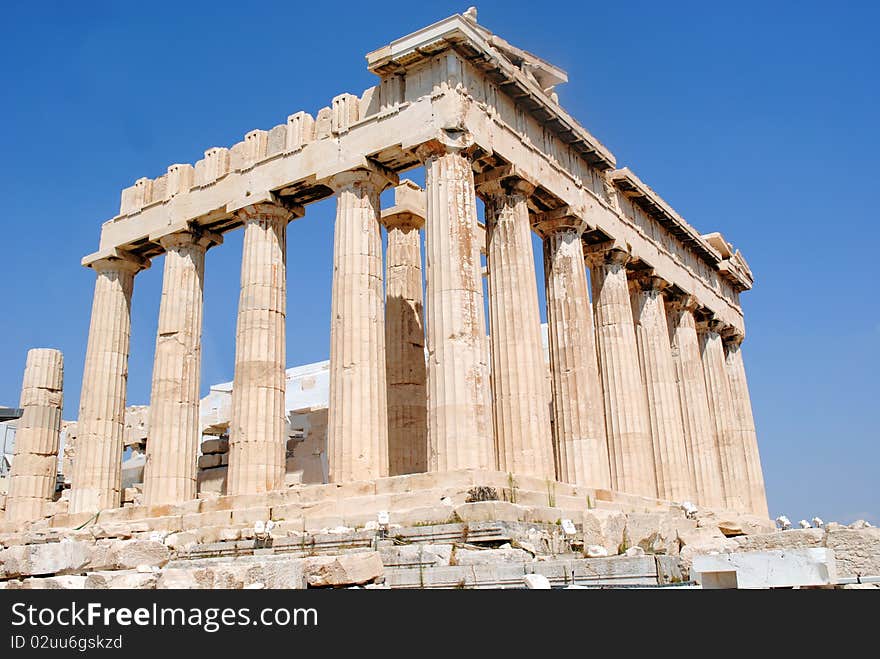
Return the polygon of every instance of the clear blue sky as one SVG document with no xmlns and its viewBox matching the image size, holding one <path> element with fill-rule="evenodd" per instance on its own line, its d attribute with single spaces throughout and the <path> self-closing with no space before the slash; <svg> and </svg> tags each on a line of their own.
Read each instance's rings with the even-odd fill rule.
<svg viewBox="0 0 880 659">
<path fill-rule="evenodd" d="M 626 164 L 702 232 L 718 230 L 743 251 L 756 276 L 756 289 L 743 295 L 748 337 L 744 346 L 772 515 L 880 522 L 877 346 L 880 341 L 876 257 L 880 235 L 875 207 L 880 175 L 878 3 L 762 2 L 712 3 L 702 2 L 481 2 L 478 20 L 500 36 L 567 69 L 571 82 L 558 88 L 562 104 Z M 97 247 L 100 224 L 118 211 L 120 190 L 142 176 L 157 177 L 173 162 L 195 162 L 210 146 L 231 146 L 254 128 L 268 129 L 301 108 L 313 114 L 339 92 L 359 93 L 377 81 L 366 69 L 364 53 L 468 6 L 465 2 L 362 3 L 232 2 L 84 2 L 3 2 L 0 30 L 0 197 L 3 201 L 0 276 L 4 284 L 0 349 L 0 405 L 17 405 L 26 351 L 29 347 L 56 346 L 65 354 L 65 418 L 76 418 L 94 278 L 78 261 Z M 333 204 L 317 203 L 289 231 L 289 366 L 324 359 L 328 356 Z M 241 239 L 238 231 L 207 256 L 202 387 L 232 378 Z M 158 258 L 135 284 L 129 403 L 148 403 L 163 261 Z"/>
</svg>

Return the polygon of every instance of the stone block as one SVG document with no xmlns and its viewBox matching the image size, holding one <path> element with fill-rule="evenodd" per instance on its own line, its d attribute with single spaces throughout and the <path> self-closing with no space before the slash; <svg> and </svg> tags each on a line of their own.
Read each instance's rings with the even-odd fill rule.
<svg viewBox="0 0 880 659">
<path fill-rule="evenodd" d="M 177 551 L 184 550 L 184 551 L 188 550 L 199 543 L 200 539 L 198 533 L 192 531 L 172 533 L 164 539 L 164 544 L 171 549 Z"/>
<path fill-rule="evenodd" d="M 225 494 L 226 490 L 226 481 L 228 470 L 226 466 L 209 469 L 199 469 L 197 477 L 198 493 L 208 493 Z"/>
<path fill-rule="evenodd" d="M 564 518 L 571 518 L 571 514 L 557 508 L 540 505 L 530 505 L 527 510 L 525 522 L 533 523 L 556 524 Z"/>
<path fill-rule="evenodd" d="M 387 547 L 380 549 L 382 561 L 386 568 L 397 567 L 440 566 L 449 565 L 451 560 L 453 545 L 449 544 L 412 544 Z"/>
<path fill-rule="evenodd" d="M 157 580 L 156 589 L 209 589 L 213 587 L 214 576 L 211 570 L 203 568 L 165 568 L 160 574 Z"/>
<path fill-rule="evenodd" d="M 307 516 L 303 518 L 303 526 L 306 531 L 311 532 L 318 532 L 324 529 L 336 528 L 344 525 L 344 521 L 342 517 L 338 515 L 316 515 L 314 516 Z"/>
<path fill-rule="evenodd" d="M 452 512 L 463 522 L 473 522 L 506 521 L 513 522 L 526 520 L 528 513 L 528 509 L 522 506 L 502 501 L 485 501 L 483 502 L 467 503 L 455 506 Z"/>
<path fill-rule="evenodd" d="M 233 510 L 232 513 L 232 524 L 253 524 L 259 521 L 265 522 L 270 519 L 270 508 L 264 506 Z"/>
<path fill-rule="evenodd" d="M 696 522 L 679 515 L 665 513 L 631 513 L 626 515 L 626 524 L 625 535 L 627 547 L 639 547 L 647 553 L 652 554 L 665 554 L 674 555 L 679 553 L 679 531 L 694 531 L 697 527 Z"/>
<path fill-rule="evenodd" d="M 425 524 L 438 524 L 455 523 L 459 519 L 455 516 L 453 506 L 442 505 L 415 508 L 404 510 L 396 510 L 391 513 L 391 523 L 405 526 L 409 526 Z"/>
<path fill-rule="evenodd" d="M 585 511 L 582 517 L 583 531 L 583 541 L 585 546 L 594 545 L 603 547 L 611 557 L 623 551 L 624 536 L 627 518 L 623 513 L 598 509 Z"/>
<path fill-rule="evenodd" d="M 79 575 L 63 575 L 43 578 L 31 578 L 18 582 L 18 589 L 35 590 L 84 589 L 87 577 Z"/>
<path fill-rule="evenodd" d="M 62 541 L 35 545 L 18 545 L 0 551 L 0 571 L 6 578 L 20 576 L 56 574 L 61 574 L 80 571 L 91 561 L 93 548 L 90 544 L 83 542 Z"/>
<path fill-rule="evenodd" d="M 214 453 L 216 454 L 206 454 L 198 457 L 198 468 L 202 470 L 215 468 L 229 464 L 228 463 L 228 454 Z"/>
<path fill-rule="evenodd" d="M 211 526 L 228 526 L 232 521 L 232 512 L 229 510 L 215 510 L 213 511 L 183 515 L 182 520 L 182 530 L 191 530 Z"/>
<path fill-rule="evenodd" d="M 823 548 L 807 548 L 805 549 L 756 551 L 696 556 L 691 571 L 695 579 L 705 588 L 729 588 L 752 589 L 759 588 L 833 585 L 838 579 L 833 551 Z"/>
<path fill-rule="evenodd" d="M 96 571 L 86 575 L 83 588 L 88 589 L 155 589 L 158 580 L 159 574 L 155 572 L 117 571 Z"/>
<path fill-rule="evenodd" d="M 781 549 L 799 549 L 823 546 L 825 531 L 820 528 L 810 528 L 806 529 L 794 529 L 759 535 L 738 536 L 735 540 L 742 551 L 759 551 Z"/>
<path fill-rule="evenodd" d="M 298 504 L 294 503 L 292 504 L 282 504 L 272 506 L 270 510 L 271 519 L 277 521 L 291 519 L 302 519 L 303 515 L 303 507 Z"/>
<path fill-rule="evenodd" d="M 170 560 L 170 550 L 160 541 L 133 539 L 131 540 L 115 541 L 110 544 L 108 553 L 106 558 L 107 566 L 116 569 L 134 569 L 140 566 L 163 566 Z"/>
<path fill-rule="evenodd" d="M 218 438 L 216 439 L 211 439 L 203 441 L 201 445 L 202 455 L 214 454 L 223 454 L 228 453 L 229 447 L 229 443 L 227 439 L 222 439 Z"/>
<path fill-rule="evenodd" d="M 356 585 L 360 585 L 377 580 L 384 575 L 384 568 L 378 552 L 358 552 L 334 556 L 322 556 L 310 557 L 304 560 L 304 574 L 309 587 L 338 587 Z"/>
<path fill-rule="evenodd" d="M 267 589 L 302 589 L 306 587 L 305 571 L 304 569 L 305 561 L 301 559 L 294 559 L 286 558 L 282 560 L 267 561 L 262 564 L 261 579 Z"/>
<path fill-rule="evenodd" d="M 871 527 L 861 528 L 843 528 L 827 531 L 825 538 L 825 546 L 833 551 L 836 559 L 838 572 L 841 577 L 870 576 L 880 576 L 880 528 Z"/>
<path fill-rule="evenodd" d="M 469 549 L 456 547 L 451 558 L 451 564 L 460 566 L 473 565 L 489 565 L 499 563 L 529 563 L 533 561 L 532 555 L 524 550 L 515 548 L 483 549 Z"/>
</svg>

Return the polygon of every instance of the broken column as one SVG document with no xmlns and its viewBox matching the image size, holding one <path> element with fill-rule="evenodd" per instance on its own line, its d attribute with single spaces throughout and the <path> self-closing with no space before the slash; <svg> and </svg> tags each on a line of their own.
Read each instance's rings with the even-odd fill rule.
<svg viewBox="0 0 880 659">
<path fill-rule="evenodd" d="M 555 478 L 544 353 L 542 345 L 536 281 L 527 199 L 534 190 L 534 185 L 515 177 L 493 178 L 479 187 L 485 201 L 486 217 L 490 359 L 495 442 L 497 449 L 498 469 L 505 472 L 548 479 Z"/>
<path fill-rule="evenodd" d="M 16 427 L 15 450 L 6 500 L 6 520 L 13 522 L 35 521 L 43 516 L 44 504 L 53 500 L 56 486 L 59 440 L 63 402 L 63 357 L 60 351 L 53 349 L 31 349 L 28 353 L 24 375 L 20 403 L 22 415 Z"/>
<path fill-rule="evenodd" d="M 630 261 L 630 255 L 625 250 L 598 248 L 588 254 L 587 261 L 590 265 L 600 370 L 604 395 L 609 456 L 613 488 L 623 492 L 651 497 L 658 496 L 646 395 L 641 375 L 627 276 L 626 264 Z"/>
<path fill-rule="evenodd" d="M 423 292 L 420 229 L 424 226 L 425 205 L 424 192 L 413 182 L 405 180 L 395 190 L 395 203 L 393 207 L 382 211 L 382 221 L 387 231 L 385 298 L 385 330 L 388 430 L 389 475 L 427 472 L 427 417 L 425 341 L 423 309 Z"/>
<path fill-rule="evenodd" d="M 424 163 L 427 193 L 425 236 L 426 266 L 426 337 L 428 349 L 428 419 L 429 471 L 444 471 L 465 468 L 495 469 L 496 463 L 490 420 L 489 387 L 479 241 L 472 165 L 466 151 L 466 138 L 444 133 L 443 141 L 436 140 L 419 147 L 417 153 Z"/>
<path fill-rule="evenodd" d="M 662 292 L 668 286 L 664 280 L 649 273 L 633 277 L 632 287 L 633 309 L 640 366 L 646 389 L 651 434 L 654 448 L 654 460 L 659 498 L 680 502 L 693 499 L 694 495 L 691 470 L 688 462 L 681 411 Z"/>
<path fill-rule="evenodd" d="M 244 226 L 240 295 L 236 335 L 235 369 L 232 398 L 227 489 L 228 494 L 259 493 L 281 488 L 284 482 L 286 438 L 285 383 L 286 323 L 286 227 L 292 216 L 291 211 L 277 204 L 264 202 L 248 206 L 237 211 Z"/>
<path fill-rule="evenodd" d="M 330 380 L 328 434 L 328 452 L 331 483 L 379 478 L 388 474 L 388 429 L 383 285 L 379 195 L 390 179 L 382 172 L 364 169 L 342 173 L 333 177 L 330 185 L 336 190 L 337 208 L 335 230 L 330 341 Z"/>
<path fill-rule="evenodd" d="M 148 505 L 174 503 L 194 499 L 197 494 L 197 454 L 201 435 L 199 423 L 199 397 L 204 264 L 206 248 L 223 240 L 220 236 L 194 231 L 183 231 L 160 237 L 159 242 L 165 250 L 165 259 L 149 416 L 150 431 L 144 477 L 144 503 Z"/>
<path fill-rule="evenodd" d="M 750 509 L 755 514 L 764 517 L 769 517 L 765 488 L 751 403 L 741 349 L 743 334 L 735 332 L 724 333 L 724 344 L 726 356 L 726 365 L 736 424 L 736 429 L 740 436 L 739 442 L 744 452 L 748 478 Z"/>
<path fill-rule="evenodd" d="M 77 453 L 74 461 L 69 510 L 74 513 L 119 507 L 121 499 L 121 464 L 123 449 L 124 420 L 130 343 L 130 308 L 135 273 L 150 265 L 148 261 L 117 251 L 114 256 L 97 260 L 89 264 L 97 274 L 80 399 L 78 426 Z"/>
<path fill-rule="evenodd" d="M 669 298 L 667 313 L 671 348 L 681 406 L 684 435 L 694 481 L 696 502 L 703 506 L 718 507 L 723 505 L 723 496 L 718 448 L 715 442 L 715 430 L 711 419 L 694 312 L 699 306 L 694 296 L 679 294 Z"/>
<path fill-rule="evenodd" d="M 740 435 L 735 430 L 735 419 L 721 336 L 722 322 L 709 317 L 698 323 L 703 369 L 708 396 L 710 415 L 713 424 L 715 440 L 719 454 L 724 507 L 729 510 L 743 512 L 749 510 L 748 487 L 748 476 L 745 459 L 745 454 L 740 442 Z"/>
<path fill-rule="evenodd" d="M 548 331 L 558 479 L 563 482 L 604 489 L 612 488 L 605 431 L 605 412 L 601 385 L 599 379 L 594 328 L 581 240 L 586 223 L 566 207 L 535 216 L 535 228 L 544 239 L 544 260 Z"/>
</svg>

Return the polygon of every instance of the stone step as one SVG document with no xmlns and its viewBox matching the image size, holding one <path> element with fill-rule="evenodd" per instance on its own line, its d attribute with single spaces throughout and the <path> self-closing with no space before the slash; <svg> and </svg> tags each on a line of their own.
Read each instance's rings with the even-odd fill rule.
<svg viewBox="0 0 880 659">
<path fill-rule="evenodd" d="M 435 588 L 524 588 L 523 577 L 528 574 L 540 574 L 547 577 L 553 587 L 563 587 L 571 585 L 594 586 L 654 586 L 682 582 L 678 559 L 665 556 L 645 556 L 641 557 L 617 557 L 593 559 L 554 560 L 514 564 L 455 565 L 426 567 L 406 567 L 386 566 L 384 583 L 394 589 Z"/>
</svg>

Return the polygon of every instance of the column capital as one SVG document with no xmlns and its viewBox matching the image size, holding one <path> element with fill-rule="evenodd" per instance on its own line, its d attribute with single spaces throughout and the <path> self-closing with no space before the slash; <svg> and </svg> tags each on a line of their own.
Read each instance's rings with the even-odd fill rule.
<svg viewBox="0 0 880 659">
<path fill-rule="evenodd" d="M 745 336 L 741 330 L 731 326 L 725 326 L 720 333 L 723 341 L 725 345 L 731 345 L 740 346 L 744 340 Z"/>
<path fill-rule="evenodd" d="M 375 187 L 379 192 L 392 185 L 398 185 L 399 179 L 396 173 L 375 163 L 369 163 L 368 165 L 336 174 L 330 177 L 326 183 L 336 192 L 357 185 L 366 185 Z"/>
<path fill-rule="evenodd" d="M 206 249 L 216 245 L 222 244 L 223 240 L 222 235 L 211 231 L 201 229 L 198 227 L 189 227 L 189 228 L 158 237 L 156 240 L 166 251 L 175 247 L 183 247 L 194 246 Z"/>
<path fill-rule="evenodd" d="M 397 229 L 420 229 L 424 226 L 426 214 L 426 195 L 424 190 L 411 180 L 405 178 L 395 187 L 394 192 L 395 201 L 393 206 L 383 209 L 381 213 L 380 221 L 388 230 Z"/>
<path fill-rule="evenodd" d="M 688 293 L 681 292 L 667 295 L 667 304 L 673 311 L 688 311 L 692 313 L 699 309 L 700 305 L 696 297 Z"/>
<path fill-rule="evenodd" d="M 272 217 L 288 221 L 302 217 L 305 213 L 303 206 L 285 202 L 276 194 L 267 190 L 262 192 L 250 193 L 244 197 L 227 203 L 226 208 L 227 213 L 236 216 L 243 222 L 260 217 Z"/>
<path fill-rule="evenodd" d="M 595 267 L 602 264 L 608 264 L 621 266 L 625 266 L 632 261 L 633 257 L 629 251 L 628 246 L 615 240 L 613 240 L 591 245 L 585 245 L 583 249 L 585 260 L 590 267 Z"/>
<path fill-rule="evenodd" d="M 503 165 L 480 173 L 475 176 L 475 188 L 480 195 L 490 198 L 509 196 L 520 196 L 524 198 L 530 197 L 538 186 L 514 165 Z"/>
<path fill-rule="evenodd" d="M 725 327 L 723 321 L 717 318 L 710 312 L 701 318 L 697 318 L 696 323 L 697 330 L 706 333 L 712 333 L 720 335 Z"/>
<path fill-rule="evenodd" d="M 661 293 L 667 290 L 672 284 L 661 277 L 655 275 L 652 269 L 645 271 L 632 271 L 628 273 L 631 282 L 641 290 L 647 292 L 655 291 Z"/>
<path fill-rule="evenodd" d="M 569 206 L 563 206 L 554 210 L 533 214 L 532 219 L 532 228 L 544 239 L 557 232 L 574 231 L 579 237 L 590 227 L 583 218 L 583 213 Z"/>
<path fill-rule="evenodd" d="M 425 225 L 425 217 L 411 211 L 405 211 L 386 212 L 394 209 L 384 209 L 380 219 L 381 224 L 385 226 L 387 230 L 399 229 L 406 230 L 419 230 Z"/>
<path fill-rule="evenodd" d="M 135 274 L 138 272 L 149 268 L 151 264 L 150 260 L 133 253 L 115 248 L 106 252 L 100 252 L 94 256 L 97 258 L 87 257 L 83 259 L 83 265 L 92 269 L 99 273 L 117 271 Z"/>
<path fill-rule="evenodd" d="M 457 153 L 469 159 L 474 155 L 475 142 L 472 135 L 466 130 L 458 130 L 442 129 L 435 138 L 415 147 L 414 152 L 423 164 L 430 158 L 445 155 L 449 153 Z"/>
</svg>

